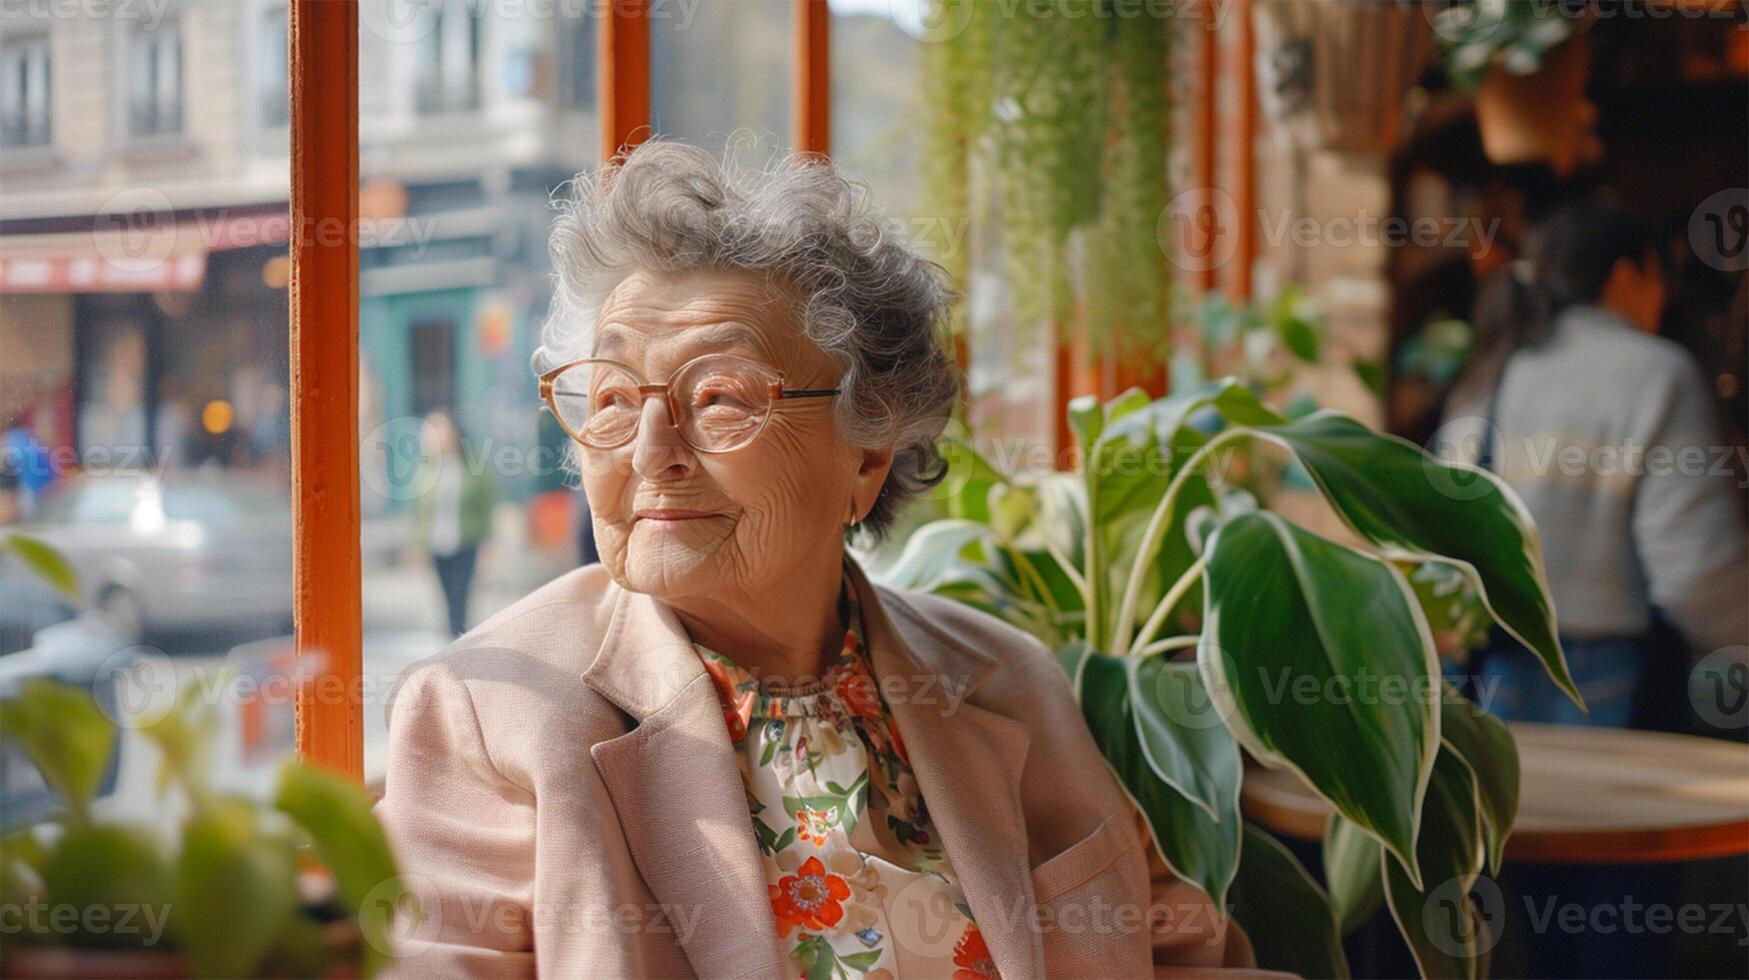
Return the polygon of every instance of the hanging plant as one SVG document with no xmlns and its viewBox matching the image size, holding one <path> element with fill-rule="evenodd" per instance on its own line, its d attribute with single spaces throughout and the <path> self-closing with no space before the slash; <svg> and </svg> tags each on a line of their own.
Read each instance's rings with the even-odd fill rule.
<svg viewBox="0 0 1749 980">
<path fill-rule="evenodd" d="M 1170 101 L 1165 72 L 1172 34 L 1170 17 L 1125 15 L 1109 0 L 1062 0 L 1046 4 L 996 5 L 969 0 L 928 0 L 928 21 L 953 27 L 924 53 L 929 113 L 926 172 L 930 208 L 963 229 L 975 221 L 999 227 L 1004 279 L 1018 323 L 1085 324 L 1094 351 L 1161 354 L 1168 292 L 1165 256 L 1156 239 L 1156 222 L 1169 200 Z M 937 256 L 962 283 L 968 279 L 973 257 L 963 243 Z"/>
</svg>

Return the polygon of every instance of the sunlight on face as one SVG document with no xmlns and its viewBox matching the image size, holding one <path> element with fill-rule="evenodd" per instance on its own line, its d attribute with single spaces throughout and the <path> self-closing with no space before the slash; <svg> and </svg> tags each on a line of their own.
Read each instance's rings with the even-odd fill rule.
<svg viewBox="0 0 1749 980">
<path fill-rule="evenodd" d="M 664 598 L 753 589 L 778 580 L 805 556 L 836 545 L 846 513 L 859 454 L 842 439 L 832 418 L 830 397 L 778 401 L 764 430 L 750 444 L 727 453 L 697 453 L 681 439 L 663 399 L 651 396 L 642 403 L 638 432 L 630 444 L 611 450 L 582 449 L 584 480 L 602 562 L 622 587 Z M 666 382 L 678 367 L 705 353 L 732 353 L 782 371 L 788 388 L 831 388 L 838 384 L 840 370 L 822 350 L 800 332 L 797 295 L 754 274 L 740 271 L 710 271 L 668 275 L 636 273 L 617 286 L 601 308 L 594 356 L 621 361 L 653 383 Z"/>
</svg>

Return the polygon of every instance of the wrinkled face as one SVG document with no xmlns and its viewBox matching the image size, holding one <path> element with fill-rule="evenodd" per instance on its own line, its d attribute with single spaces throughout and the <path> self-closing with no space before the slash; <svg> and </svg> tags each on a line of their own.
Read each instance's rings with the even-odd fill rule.
<svg viewBox="0 0 1749 980">
<path fill-rule="evenodd" d="M 865 512 L 886 472 L 864 473 L 864 454 L 842 439 L 831 415 L 831 397 L 777 400 L 769 421 L 751 444 L 725 453 L 697 453 L 682 440 L 664 399 L 652 396 L 643 400 L 637 433 L 630 443 L 613 450 L 581 449 L 585 484 L 602 561 L 617 582 L 627 589 L 669 599 L 708 593 L 722 595 L 769 586 L 810 556 L 836 551 L 854 492 L 871 487 L 861 498 Z M 601 307 L 593 356 L 623 362 L 652 383 L 665 383 L 678 367 L 707 352 L 736 354 L 783 372 L 786 389 L 837 387 L 841 372 L 829 357 L 800 331 L 797 295 L 754 274 L 737 271 L 710 271 L 670 275 L 635 273 L 616 288 Z"/>
</svg>

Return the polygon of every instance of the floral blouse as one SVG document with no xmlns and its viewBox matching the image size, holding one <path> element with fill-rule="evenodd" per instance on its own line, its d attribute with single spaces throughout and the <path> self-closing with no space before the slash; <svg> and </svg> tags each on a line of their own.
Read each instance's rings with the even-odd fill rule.
<svg viewBox="0 0 1749 980">
<path fill-rule="evenodd" d="M 922 977 L 995 978 L 998 974 L 921 797 L 899 731 L 873 677 L 853 589 L 846 580 L 838 603 L 848 625 L 840 655 L 815 683 L 787 686 L 765 684 L 726 656 L 694 643 L 714 684 L 737 752 L 756 839 L 763 855 L 769 896 L 779 935 L 798 976 L 881 979 Z"/>
</svg>

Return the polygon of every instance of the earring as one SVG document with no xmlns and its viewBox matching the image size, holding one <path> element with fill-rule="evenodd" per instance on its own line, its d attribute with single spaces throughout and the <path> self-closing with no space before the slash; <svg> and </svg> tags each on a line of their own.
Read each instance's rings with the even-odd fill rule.
<svg viewBox="0 0 1749 980">
<path fill-rule="evenodd" d="M 853 496 L 849 502 L 849 507 L 847 515 L 847 523 L 844 525 L 846 530 L 854 530 L 857 526 L 859 522 L 855 500 Z"/>
</svg>

